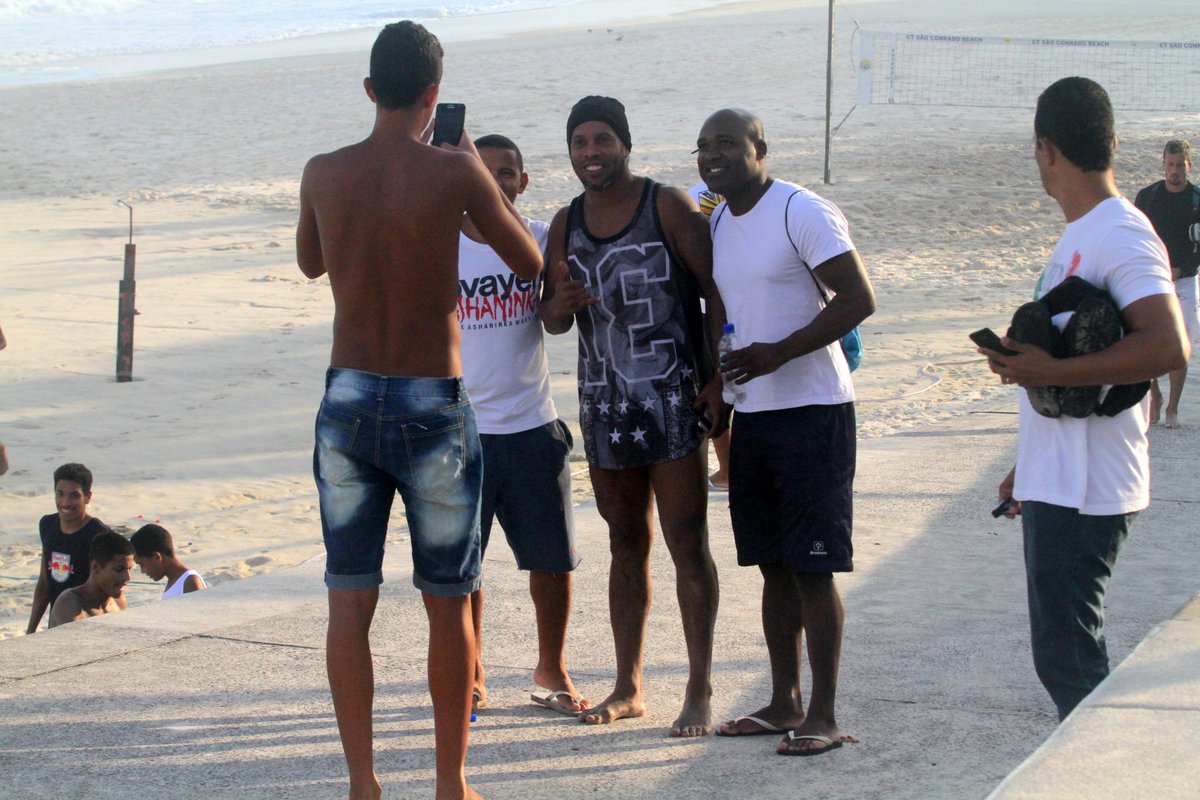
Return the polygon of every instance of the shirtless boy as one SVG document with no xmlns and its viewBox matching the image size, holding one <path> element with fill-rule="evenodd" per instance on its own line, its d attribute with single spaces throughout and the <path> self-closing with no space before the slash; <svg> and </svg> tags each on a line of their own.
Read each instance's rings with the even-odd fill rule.
<svg viewBox="0 0 1200 800">
<path fill-rule="evenodd" d="M 132 544 L 121 535 L 111 531 L 102 531 L 93 537 L 88 558 L 90 566 L 89 577 L 84 584 L 64 591 L 56 601 L 50 615 L 49 627 L 53 628 L 66 623 L 120 611 L 126 608 L 123 590 L 130 580 L 131 571 L 134 565 Z"/>
<path fill-rule="evenodd" d="M 465 134 L 458 147 L 434 148 L 422 141 L 438 99 L 443 54 L 438 40 L 420 25 L 407 21 L 387 25 L 374 44 L 364 89 L 376 108 L 375 126 L 366 140 L 310 159 L 302 177 L 296 261 L 310 280 L 328 274 L 335 304 L 331 361 L 317 422 L 314 462 L 327 555 L 326 581 L 330 613 L 327 636 L 327 671 L 350 781 L 350 800 L 382 796 L 373 765 L 372 714 L 374 680 L 368 634 L 376 605 L 390 508 L 397 490 L 404 500 L 412 543 L 415 584 L 422 592 L 429 622 L 431 655 L 437 653 L 438 668 L 428 673 L 434 709 L 437 799 L 476 798 L 464 774 L 474 663 L 474 640 L 468 596 L 480 586 L 479 494 L 482 469 L 476 423 L 463 382 L 459 348 L 457 257 L 462 216 L 465 212 L 495 251 L 521 278 L 534 279 L 542 268 L 541 252 L 527 227 L 502 194 Z"/>
</svg>

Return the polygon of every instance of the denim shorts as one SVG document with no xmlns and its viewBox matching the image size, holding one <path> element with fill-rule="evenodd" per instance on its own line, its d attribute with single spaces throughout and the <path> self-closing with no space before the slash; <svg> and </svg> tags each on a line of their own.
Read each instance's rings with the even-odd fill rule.
<svg viewBox="0 0 1200 800">
<path fill-rule="evenodd" d="M 316 421 L 314 464 L 327 557 L 325 581 L 330 589 L 360 590 L 381 585 L 384 547 L 392 502 L 398 490 L 404 503 L 411 540 L 415 586 L 423 592 L 440 597 L 462 597 L 479 588 L 481 563 L 479 504 L 482 475 L 482 457 L 474 414 L 461 378 L 388 377 L 349 369 L 329 368 L 326 379 L 326 390 Z"/>
<path fill-rule="evenodd" d="M 521 570 L 562 574 L 574 570 L 580 560 L 576 549 L 573 514 L 571 504 L 571 477 L 568 456 L 572 446 L 571 432 L 562 421 L 557 419 L 531 430 L 508 434 L 480 434 L 485 463 L 481 509 L 481 527 L 483 548 L 486 553 L 494 515 L 499 522 Z"/>
</svg>

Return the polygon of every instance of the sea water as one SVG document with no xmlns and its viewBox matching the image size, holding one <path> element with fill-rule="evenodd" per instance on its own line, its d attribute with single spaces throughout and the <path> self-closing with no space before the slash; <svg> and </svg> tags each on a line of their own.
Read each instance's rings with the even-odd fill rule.
<svg viewBox="0 0 1200 800">
<path fill-rule="evenodd" d="M 482 0 L 183 0 L 0 0 L 0 84 L 20 84 L 102 77 L 181 65 L 171 54 L 190 53 L 187 64 L 233 61 L 238 47 L 300 41 L 323 34 L 375 29 L 397 19 L 416 19 L 433 28 L 446 21 L 478 18 L 485 31 L 501 18 L 522 17 L 528 25 L 581 22 L 579 6 L 589 6 L 594 18 L 665 14 L 718 4 L 715 0 Z"/>
</svg>

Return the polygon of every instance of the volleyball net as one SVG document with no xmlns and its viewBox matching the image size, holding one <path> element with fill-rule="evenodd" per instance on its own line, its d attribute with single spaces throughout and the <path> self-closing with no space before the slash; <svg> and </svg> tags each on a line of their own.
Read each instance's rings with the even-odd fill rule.
<svg viewBox="0 0 1200 800">
<path fill-rule="evenodd" d="M 860 31 L 857 104 L 895 104 L 1033 108 L 1040 92 L 1059 78 L 1077 75 L 1091 78 L 1106 88 L 1115 109 L 1195 112 L 1200 110 L 1200 42 L 1166 42 L 1055 38 L 1029 38 L 889 33 Z"/>
</svg>

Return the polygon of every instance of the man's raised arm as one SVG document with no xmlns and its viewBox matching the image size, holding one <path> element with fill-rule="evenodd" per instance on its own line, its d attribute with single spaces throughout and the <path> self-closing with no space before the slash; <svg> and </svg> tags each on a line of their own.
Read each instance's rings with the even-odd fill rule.
<svg viewBox="0 0 1200 800">
<path fill-rule="evenodd" d="M 552 334 L 561 334 L 571 330 L 576 313 L 589 305 L 599 302 L 600 298 L 589 294 L 587 288 L 582 281 L 571 280 L 566 262 L 565 236 L 568 208 L 564 208 L 555 214 L 549 229 L 546 257 L 546 267 L 539 313 L 545 330 Z"/>
</svg>

